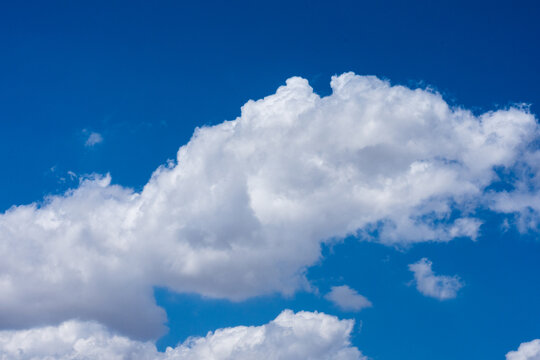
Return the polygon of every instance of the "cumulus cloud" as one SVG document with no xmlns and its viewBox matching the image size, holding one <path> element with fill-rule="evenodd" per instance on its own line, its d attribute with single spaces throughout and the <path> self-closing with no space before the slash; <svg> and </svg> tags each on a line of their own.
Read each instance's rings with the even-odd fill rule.
<svg viewBox="0 0 540 360">
<path fill-rule="evenodd" d="M 127 338 L 110 332 L 103 326 L 94 322 L 68 321 L 59 325 L 18 331 L 0 331 L 0 358 L 6 360 L 43 360 L 47 359 L 64 360 L 72 359 L 87 360 L 101 359 L 174 360 L 240 360 L 244 359 L 291 360 L 303 359 L 322 360 L 367 360 L 357 348 L 351 346 L 349 338 L 354 325 L 353 320 L 340 320 L 333 316 L 315 312 L 301 312 L 295 313 L 286 309 L 274 320 L 262 326 L 250 327 L 242 326 L 220 329 L 210 333 L 205 337 L 191 338 L 174 348 L 170 347 L 163 353 L 158 351 L 152 343 L 131 340 Z"/>
<path fill-rule="evenodd" d="M 330 301 L 337 305 L 340 309 L 347 311 L 359 311 L 364 308 L 372 306 L 372 303 L 365 297 L 361 295 L 355 290 L 346 285 L 340 286 L 333 286 L 328 294 L 325 295 L 325 298 Z"/>
<path fill-rule="evenodd" d="M 425 258 L 422 259 L 416 263 L 409 265 L 409 268 L 414 274 L 417 290 L 424 295 L 442 300 L 452 299 L 456 297 L 458 291 L 464 286 L 457 276 L 453 276 L 435 275 L 432 269 L 432 262 Z"/>
<path fill-rule="evenodd" d="M 103 142 L 103 138 L 101 134 L 96 132 L 90 132 L 85 142 L 85 146 L 88 147 L 92 147 L 99 143 Z"/>
<path fill-rule="evenodd" d="M 517 351 L 511 351 L 506 354 L 506 360 L 540 360 L 540 338 L 532 341 L 520 344 L 520 345 Z"/>
<path fill-rule="evenodd" d="M 409 244 L 422 241 L 448 241 L 456 237 L 477 237 L 481 222 L 474 216 L 477 207 L 506 212 L 519 211 L 518 207 L 503 208 L 494 187 L 504 169 L 531 169 L 536 161 L 529 148 L 539 134 L 535 118 L 526 109 L 512 108 L 474 116 L 470 111 L 449 107 L 440 95 L 426 90 L 394 86 L 377 78 L 349 73 L 331 78 L 332 95 L 320 98 L 303 78 L 291 78 L 271 96 L 244 104 L 240 118 L 214 126 L 197 129 L 189 143 L 180 148 L 176 160 L 158 168 L 140 193 L 114 184 L 108 175 L 85 179 L 78 188 L 30 205 L 14 206 L 0 216 L 0 327 L 12 329 L 54 323 L 73 318 L 99 321 L 110 327 L 139 338 L 157 337 L 164 329 L 165 312 L 154 304 L 153 286 L 235 300 L 276 292 L 287 294 L 308 286 L 304 270 L 319 260 L 321 244 L 354 235 L 388 244 Z M 514 193 L 509 191 L 504 196 L 514 202 Z M 517 171 L 512 181 L 522 181 Z"/>
</svg>

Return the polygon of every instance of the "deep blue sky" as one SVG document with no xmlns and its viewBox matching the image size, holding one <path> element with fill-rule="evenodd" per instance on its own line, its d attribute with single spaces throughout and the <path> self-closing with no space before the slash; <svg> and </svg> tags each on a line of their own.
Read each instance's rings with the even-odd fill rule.
<svg viewBox="0 0 540 360">
<path fill-rule="evenodd" d="M 23 1 L 0 4 L 0 163 L 4 174 L 0 178 L 0 210 L 41 199 L 46 194 L 61 192 L 77 183 L 59 180 L 71 170 L 77 174 L 110 172 L 115 183 L 140 189 L 156 167 L 175 156 L 177 148 L 188 141 L 195 127 L 235 118 L 246 101 L 273 93 L 291 75 L 306 77 L 319 94 L 328 94 L 330 76 L 348 71 L 390 79 L 392 83 L 435 88 L 450 102 L 479 112 L 504 107 L 517 102 L 531 104 L 534 114 L 540 110 L 540 46 L 540 5 L 534 1 L 335 1 L 331 2 L 303 1 L 244 2 L 130 1 Z M 361 331 L 354 334 L 354 343 L 373 359 L 498 359 L 521 343 L 540 336 L 539 244 L 535 236 L 519 236 L 513 231 L 501 234 L 495 222 L 485 226 L 479 241 L 459 240 L 444 245 L 424 244 L 402 251 L 351 239 L 329 251 L 322 264 L 309 270 L 310 277 L 325 291 L 338 280 L 361 290 L 375 305 L 357 314 L 342 313 L 323 299 L 306 293 L 290 299 L 270 297 L 235 304 L 156 290 L 158 300 L 168 311 L 172 332 L 158 343 L 172 345 L 190 335 L 201 335 L 217 327 L 266 323 L 284 308 L 319 310 L 362 321 Z M 406 266 L 424 256 L 433 260 L 436 272 L 461 275 L 467 285 L 456 300 L 444 303 L 422 296 L 406 283 L 412 280 Z M 92 149 L 84 148 L 85 130 L 101 133 L 105 141 Z"/>
</svg>

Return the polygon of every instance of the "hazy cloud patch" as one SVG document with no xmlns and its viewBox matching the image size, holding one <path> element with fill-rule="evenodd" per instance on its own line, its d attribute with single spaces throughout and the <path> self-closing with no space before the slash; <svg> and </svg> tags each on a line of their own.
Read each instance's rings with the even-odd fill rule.
<svg viewBox="0 0 540 360">
<path fill-rule="evenodd" d="M 103 142 L 103 137 L 100 133 L 94 132 L 90 132 L 86 130 L 84 132 L 87 136 L 85 143 L 85 146 L 88 147 L 93 147 L 98 144 Z"/>
</svg>

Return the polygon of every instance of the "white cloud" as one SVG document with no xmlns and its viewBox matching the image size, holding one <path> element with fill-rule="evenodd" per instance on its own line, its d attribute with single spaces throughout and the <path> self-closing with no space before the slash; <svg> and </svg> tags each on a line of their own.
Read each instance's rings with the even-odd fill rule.
<svg viewBox="0 0 540 360">
<path fill-rule="evenodd" d="M 155 305 L 153 286 L 235 300 L 277 292 L 289 294 L 306 286 L 305 269 L 320 259 L 320 244 L 356 234 L 367 237 L 375 231 L 384 244 L 405 244 L 428 240 L 447 241 L 460 236 L 475 238 L 481 222 L 473 217 L 475 207 L 499 206 L 487 186 L 499 178 L 493 168 L 518 168 L 525 162 L 535 163 L 527 148 L 539 133 L 535 118 L 524 109 L 512 108 L 475 116 L 467 110 L 450 108 L 440 95 L 428 91 L 391 85 L 374 77 L 360 77 L 349 73 L 332 79 L 333 94 L 321 99 L 302 78 L 292 78 L 272 96 L 246 103 L 239 118 L 211 127 L 198 128 L 191 140 L 178 151 L 177 161 L 158 168 L 141 192 L 110 184 L 110 176 L 87 179 L 77 188 L 61 196 L 48 197 L 45 202 L 13 207 L 0 216 L 0 327 L 19 328 L 60 322 L 74 317 L 84 320 L 95 320 L 137 338 L 156 338 L 164 329 L 165 312 Z M 452 212 L 462 214 L 455 221 L 450 216 Z M 514 201 L 513 193 L 507 193 L 508 202 Z"/>
<path fill-rule="evenodd" d="M 359 311 L 364 308 L 371 307 L 372 303 L 365 297 L 361 295 L 355 290 L 346 285 L 340 286 L 333 286 L 328 294 L 324 295 L 326 299 L 334 303 L 343 310 L 348 311 Z"/>
<path fill-rule="evenodd" d="M 85 144 L 86 147 L 92 147 L 99 143 L 103 142 L 103 138 L 101 134 L 96 132 L 90 132 L 86 141 Z"/>
<path fill-rule="evenodd" d="M 540 338 L 532 341 L 520 344 L 520 345 L 517 351 L 511 351 L 506 354 L 506 360 L 540 360 Z"/>
<path fill-rule="evenodd" d="M 456 297 L 458 291 L 464 286 L 457 276 L 451 276 L 435 275 L 432 269 L 432 262 L 425 258 L 423 258 L 416 263 L 409 265 L 409 268 L 414 274 L 417 290 L 424 295 L 442 300 L 452 299 Z"/>
<path fill-rule="evenodd" d="M 135 341 L 108 331 L 105 327 L 94 322 L 68 321 L 56 327 L 46 327 L 17 331 L 0 331 L 0 358 L 4 360 L 66 360 L 71 359 L 88 360 L 93 359 L 182 360 L 240 360 L 244 359 L 291 360 L 303 359 L 322 360 L 367 360 L 357 349 L 350 344 L 350 335 L 354 325 L 353 320 L 340 320 L 335 317 L 321 313 L 303 312 L 294 313 L 287 309 L 274 320 L 262 326 L 250 327 L 243 326 L 221 329 L 209 333 L 206 337 L 192 338 L 174 348 L 170 347 L 163 353 L 157 351 L 155 345 L 149 342 Z"/>
</svg>

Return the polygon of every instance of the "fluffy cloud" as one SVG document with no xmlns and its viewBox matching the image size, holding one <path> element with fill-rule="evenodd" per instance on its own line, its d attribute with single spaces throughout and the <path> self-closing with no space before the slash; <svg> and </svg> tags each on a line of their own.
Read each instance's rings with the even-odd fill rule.
<svg viewBox="0 0 540 360">
<path fill-rule="evenodd" d="M 409 268 L 414 274 L 417 290 L 424 295 L 442 300 L 445 300 L 455 298 L 459 289 L 461 289 L 463 285 L 457 276 L 451 276 L 435 275 L 432 269 L 432 262 L 425 258 L 423 258 L 416 263 L 409 265 Z"/>
<path fill-rule="evenodd" d="M 530 342 L 520 344 L 520 345 L 517 351 L 512 351 L 506 354 L 506 360 L 540 360 L 540 339 L 537 339 Z"/>
<path fill-rule="evenodd" d="M 392 85 L 373 77 L 361 77 L 350 73 L 331 78 L 332 95 L 320 98 L 303 78 L 292 78 L 273 95 L 243 105 L 241 117 L 212 127 L 198 128 L 189 143 L 179 149 L 177 159 L 157 169 L 140 193 L 111 183 L 109 175 L 85 180 L 78 188 L 33 204 L 13 207 L 0 216 L 0 327 L 13 329 L 60 322 L 75 317 L 84 320 L 97 320 L 116 330 L 142 339 L 160 335 L 166 315 L 156 306 L 152 292 L 153 286 L 235 300 L 276 292 L 288 294 L 307 286 L 304 269 L 319 260 L 321 244 L 352 235 L 375 239 L 386 244 L 407 244 L 426 240 L 447 241 L 455 237 L 476 238 L 480 224 L 473 211 L 482 206 L 505 212 L 520 211 L 517 192 L 496 193 L 493 186 L 507 168 L 519 175 L 510 181 L 528 181 L 519 177 L 534 167 L 536 159 L 528 148 L 538 135 L 536 120 L 526 109 L 512 108 L 475 116 L 467 110 L 450 108 L 438 93 Z M 497 197 L 503 196 L 516 206 L 504 209 Z"/>
<path fill-rule="evenodd" d="M 227 360 L 257 359 L 288 360 L 304 359 L 321 360 L 366 360 L 356 348 L 351 346 L 349 339 L 354 324 L 353 320 L 342 320 L 322 313 L 302 312 L 296 314 L 286 309 L 276 319 L 265 325 L 254 327 L 241 326 L 216 330 L 205 337 L 188 339 L 185 343 L 173 348 L 167 348 L 165 353 L 158 352 L 152 343 L 136 341 L 111 333 L 103 326 L 93 322 L 67 321 L 56 327 L 45 327 L 28 330 L 0 332 L 0 358 L 4 360 L 43 360 L 47 359 L 64 360 L 70 359 L 145 360 Z"/>
<path fill-rule="evenodd" d="M 343 310 L 348 311 L 359 311 L 364 308 L 372 306 L 372 303 L 365 297 L 361 295 L 355 290 L 346 285 L 336 286 L 332 287 L 330 292 L 324 296 L 326 299 L 334 303 Z"/>
</svg>

